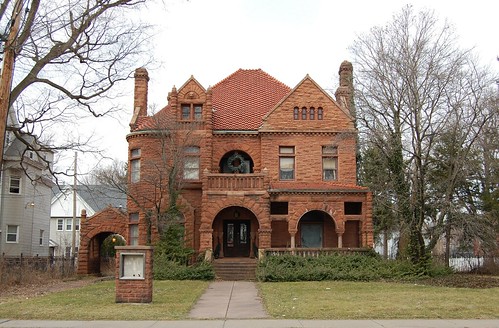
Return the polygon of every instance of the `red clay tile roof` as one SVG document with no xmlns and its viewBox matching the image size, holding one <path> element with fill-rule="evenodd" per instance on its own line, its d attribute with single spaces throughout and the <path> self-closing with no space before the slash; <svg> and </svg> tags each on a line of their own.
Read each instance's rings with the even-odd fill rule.
<svg viewBox="0 0 499 328">
<path fill-rule="evenodd" d="M 292 90 L 289 87 L 274 78 L 260 69 L 254 70 L 246 70 L 240 69 L 212 87 L 213 96 L 212 101 L 214 111 L 213 116 L 213 130 L 257 130 L 262 123 L 262 118 L 284 97 Z"/>
<path fill-rule="evenodd" d="M 152 116 L 142 116 L 137 118 L 136 126 L 132 128 L 133 131 L 156 130 L 156 129 L 168 127 L 168 122 L 172 122 L 172 117 L 173 113 L 172 113 L 170 105 L 168 105 L 162 109 L 158 112 Z"/>
<path fill-rule="evenodd" d="M 212 87 L 213 125 L 213 130 L 227 130 L 238 131 L 257 130 L 262 123 L 262 118 L 292 90 L 292 89 L 260 69 L 247 70 L 239 69 Z M 135 127 L 131 127 L 133 131 L 156 129 L 163 126 L 167 126 L 168 122 L 173 119 L 170 105 L 168 105 L 153 116 L 142 117 L 138 117 Z"/>
</svg>

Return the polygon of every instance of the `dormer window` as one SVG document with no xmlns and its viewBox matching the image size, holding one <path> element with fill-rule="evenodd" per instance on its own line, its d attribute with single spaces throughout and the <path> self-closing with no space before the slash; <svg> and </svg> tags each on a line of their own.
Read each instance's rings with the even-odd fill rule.
<svg viewBox="0 0 499 328">
<path fill-rule="evenodd" d="M 198 104 L 182 104 L 181 107 L 182 112 L 181 116 L 182 120 L 188 121 L 191 120 L 195 120 L 197 121 L 202 120 L 202 105 Z"/>
</svg>

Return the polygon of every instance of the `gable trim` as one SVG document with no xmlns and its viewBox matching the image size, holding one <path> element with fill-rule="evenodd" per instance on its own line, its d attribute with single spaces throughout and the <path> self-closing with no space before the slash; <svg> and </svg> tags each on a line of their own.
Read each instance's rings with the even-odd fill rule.
<svg viewBox="0 0 499 328">
<path fill-rule="evenodd" d="M 334 98 L 321 87 L 307 74 L 294 88 L 265 115 L 262 120 L 262 125 L 259 127 L 261 128 L 271 114 L 287 100 L 304 82 L 308 80 L 321 92 L 339 108 L 349 119 L 353 121 L 354 119 L 347 110 L 342 107 Z"/>
</svg>

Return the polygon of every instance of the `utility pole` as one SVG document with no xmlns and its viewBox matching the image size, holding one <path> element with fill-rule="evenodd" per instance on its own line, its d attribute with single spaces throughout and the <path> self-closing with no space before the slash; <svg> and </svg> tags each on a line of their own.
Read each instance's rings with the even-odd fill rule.
<svg viewBox="0 0 499 328">
<path fill-rule="evenodd" d="M 7 121 L 8 113 L 10 106 L 10 96 L 12 81 L 14 70 L 16 42 L 16 40 L 19 30 L 21 18 L 22 4 L 22 0 L 16 0 L 12 16 L 13 21 L 11 23 L 9 34 L 6 40 L 2 71 L 0 81 L 0 169 L 3 163 L 3 158 Z"/>
<path fill-rule="evenodd" d="M 72 230 L 72 237 L 71 252 L 72 264 L 74 268 L 75 262 L 75 253 L 76 233 L 76 229 L 75 231 L 76 223 L 76 207 L 77 203 L 76 199 L 77 195 L 77 152 L 75 152 L 74 165 L 74 171 L 73 192 L 73 209 Z"/>
</svg>

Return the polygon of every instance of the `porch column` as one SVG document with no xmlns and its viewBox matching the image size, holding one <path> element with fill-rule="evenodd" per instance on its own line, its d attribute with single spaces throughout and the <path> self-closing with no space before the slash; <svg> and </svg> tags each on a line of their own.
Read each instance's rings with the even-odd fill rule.
<svg viewBox="0 0 499 328">
<path fill-rule="evenodd" d="M 295 241 L 297 230 L 293 229 L 294 230 L 289 230 L 291 240 L 290 242 L 290 246 L 293 250 L 296 246 L 296 241 Z"/>
<path fill-rule="evenodd" d="M 342 241 L 342 237 L 343 233 L 338 233 L 338 248 L 343 248 Z"/>
<path fill-rule="evenodd" d="M 256 244 L 256 240 L 254 232 L 252 231 L 250 234 L 250 258 L 255 258 L 254 245 Z"/>
<path fill-rule="evenodd" d="M 220 234 L 220 252 L 219 257 L 222 258 L 224 257 L 224 246 L 223 248 L 224 235 L 222 231 Z"/>
</svg>

